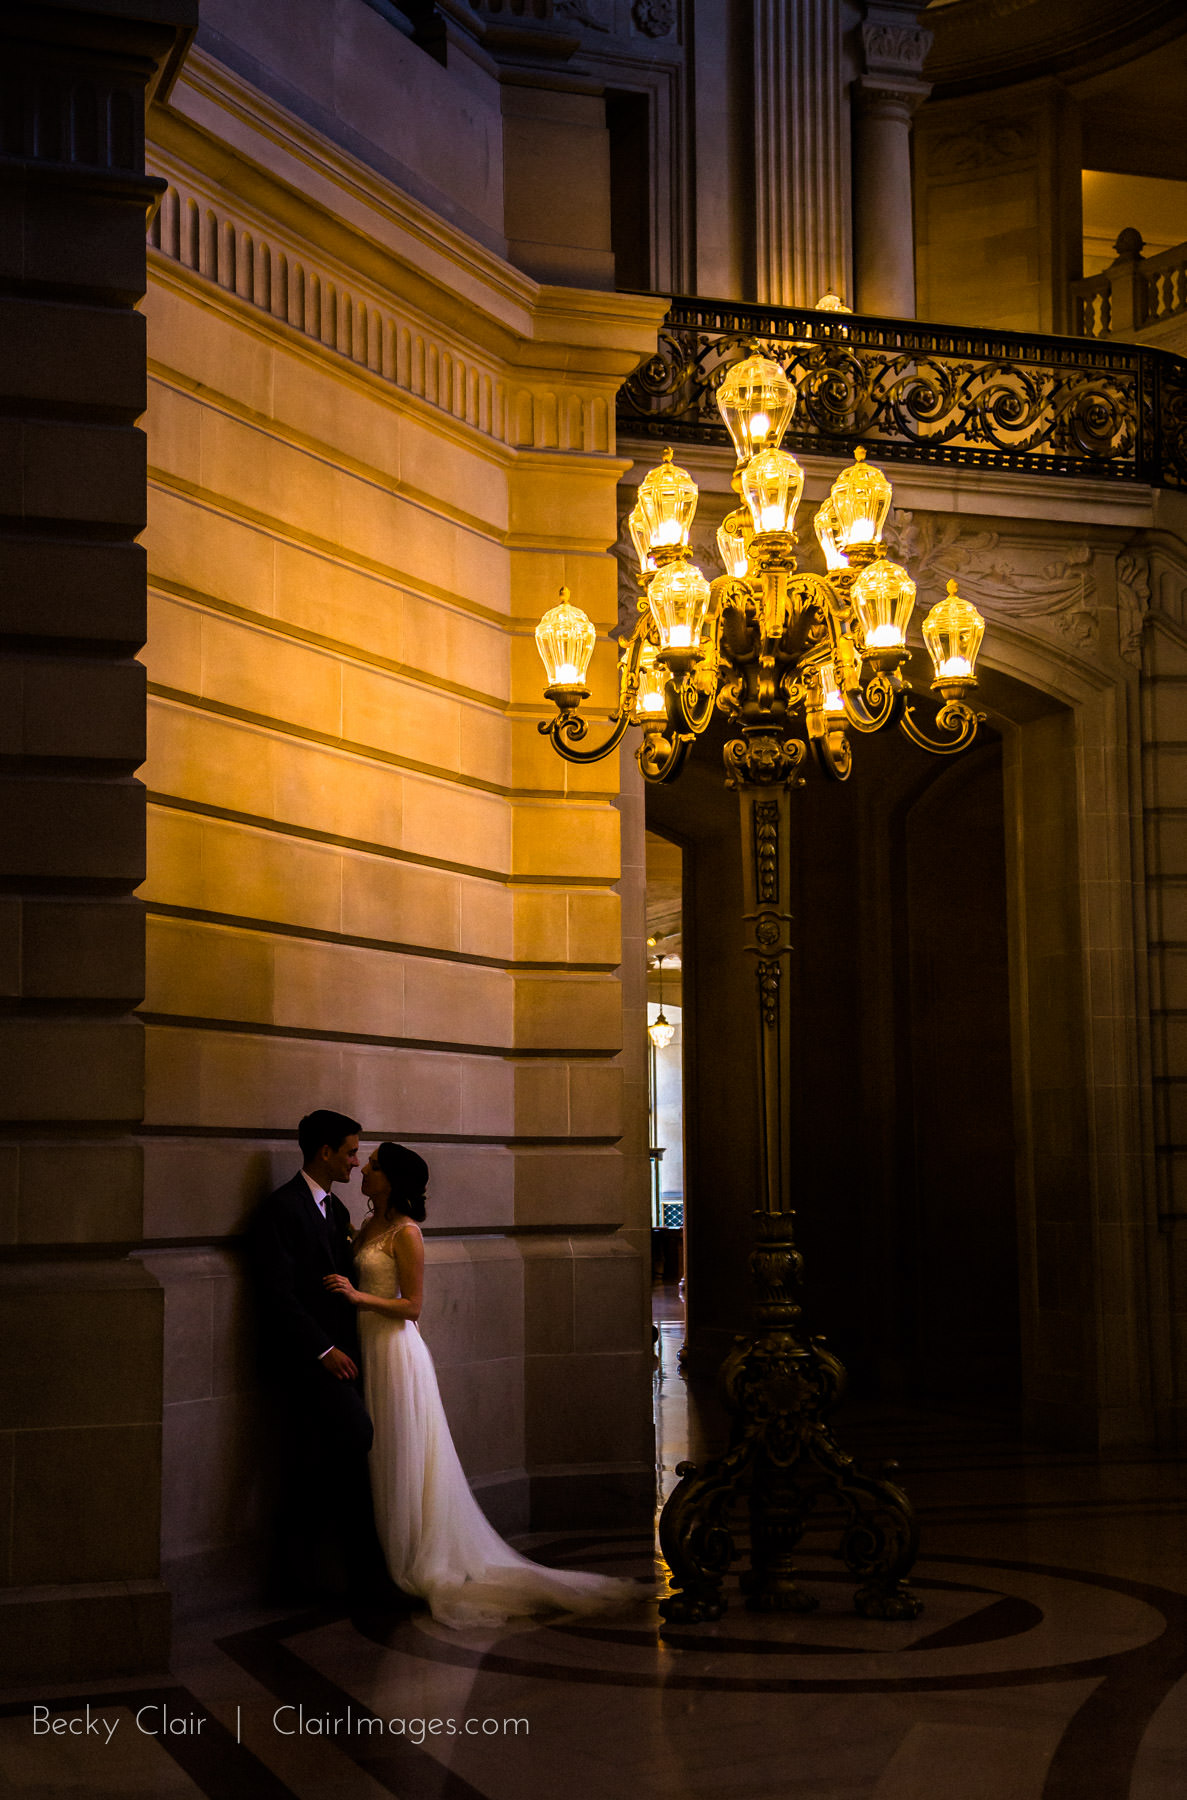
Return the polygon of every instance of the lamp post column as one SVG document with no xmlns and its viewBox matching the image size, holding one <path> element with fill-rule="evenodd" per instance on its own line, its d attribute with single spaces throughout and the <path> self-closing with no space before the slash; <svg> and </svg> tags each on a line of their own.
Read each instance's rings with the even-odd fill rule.
<svg viewBox="0 0 1187 1800">
<path fill-rule="evenodd" d="M 855 305 L 859 312 L 910 319 L 915 313 L 914 234 L 910 137 L 911 116 L 932 90 L 919 76 L 933 35 L 915 24 L 916 5 L 905 7 L 884 1 L 870 5 L 862 32 L 866 70 L 854 85 L 855 122 L 854 163 Z"/>
<path fill-rule="evenodd" d="M 864 1617 L 911 1619 L 921 1607 L 904 1583 L 917 1553 L 917 1528 L 908 1498 L 890 1481 L 861 1474 L 833 1438 L 828 1418 L 843 1392 L 844 1370 L 823 1344 L 803 1331 L 798 1293 L 802 1263 L 793 1236 L 789 1103 L 791 1006 L 787 964 L 790 956 L 790 788 L 804 754 L 804 743 L 783 736 L 780 719 L 762 714 L 724 749 L 728 782 L 739 789 L 747 951 L 755 957 L 761 1164 L 751 1271 L 755 1300 L 755 1332 L 738 1341 L 721 1371 L 724 1396 L 733 1421 L 727 1453 L 702 1465 L 678 1464 L 679 1483 L 662 1510 L 659 1531 L 661 1549 L 671 1571 L 673 1592 L 659 1606 L 667 1626 L 712 1621 L 725 1611 L 722 1582 L 734 1554 L 727 1509 L 740 1486 L 748 1489 L 751 1533 L 750 1567 L 740 1579 L 749 1609 L 766 1612 L 807 1612 L 818 1603 L 796 1580 L 795 1552 L 818 1501 L 826 1496 L 839 1504 L 848 1520 L 841 1547 L 842 1559 L 862 1580 L 854 1604 Z"/>
</svg>

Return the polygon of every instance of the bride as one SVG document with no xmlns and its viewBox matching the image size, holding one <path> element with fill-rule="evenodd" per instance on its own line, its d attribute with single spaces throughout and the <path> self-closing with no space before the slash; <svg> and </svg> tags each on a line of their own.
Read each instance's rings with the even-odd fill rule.
<svg viewBox="0 0 1187 1800">
<path fill-rule="evenodd" d="M 400 1144 L 381 1143 L 363 1170 L 362 1189 L 373 1210 L 353 1243 L 361 1288 L 339 1273 L 325 1276 L 325 1285 L 358 1307 L 365 1394 L 375 1428 L 370 1467 L 376 1525 L 392 1578 L 406 1592 L 426 1598 L 437 1621 L 456 1628 L 501 1624 L 510 1616 L 556 1610 L 591 1612 L 634 1602 L 647 1591 L 631 1580 L 544 1568 L 512 1550 L 489 1524 L 471 1493 L 449 1431 L 430 1353 L 416 1326 L 423 1300 L 424 1250 L 419 1224 L 424 1218 L 428 1167 L 420 1156 Z"/>
</svg>

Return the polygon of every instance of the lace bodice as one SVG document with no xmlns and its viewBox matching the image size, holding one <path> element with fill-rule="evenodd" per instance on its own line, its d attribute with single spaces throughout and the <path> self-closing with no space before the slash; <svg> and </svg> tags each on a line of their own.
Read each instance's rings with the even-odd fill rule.
<svg viewBox="0 0 1187 1800">
<path fill-rule="evenodd" d="M 371 1240 L 355 1253 L 360 1287 L 363 1291 L 384 1298 L 397 1298 L 400 1294 L 398 1275 L 393 1250 L 395 1233 L 386 1233 Z"/>
</svg>

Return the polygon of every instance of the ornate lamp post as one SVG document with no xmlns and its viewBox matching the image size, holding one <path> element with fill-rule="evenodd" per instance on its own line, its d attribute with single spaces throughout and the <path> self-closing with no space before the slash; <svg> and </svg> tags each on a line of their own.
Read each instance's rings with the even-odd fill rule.
<svg viewBox="0 0 1187 1800">
<path fill-rule="evenodd" d="M 588 748 L 580 704 L 596 631 L 566 593 L 536 631 L 557 715 L 539 726 L 566 760 L 589 763 L 612 752 L 632 725 L 642 732 L 636 759 L 649 782 L 672 781 L 718 708 L 738 730 L 725 747 L 726 778 L 741 804 L 746 950 L 754 959 L 759 1062 L 760 1179 L 752 1269 L 758 1329 L 731 1351 L 722 1375 L 733 1424 L 729 1450 L 699 1468 L 685 1462 L 661 1517 L 660 1538 L 674 1588 L 660 1608 L 667 1622 L 713 1621 L 724 1611 L 721 1583 L 735 1552 L 726 1509 L 737 1488 L 749 1484 L 752 1567 L 743 1580 L 750 1609 L 803 1612 L 816 1604 L 795 1582 L 794 1552 L 818 1498 L 832 1495 L 847 1516 L 840 1553 L 860 1581 L 854 1604 L 864 1617 L 914 1618 L 921 1604 L 905 1584 L 917 1550 L 917 1528 L 909 1501 L 896 1484 L 861 1473 L 836 1441 L 827 1422 L 844 1386 L 840 1362 L 803 1329 L 796 1296 L 802 1263 L 793 1240 L 792 1160 L 787 1103 L 790 1079 L 789 793 L 809 755 L 825 776 L 844 781 L 851 772 L 850 735 L 897 727 L 924 750 L 950 755 L 972 742 L 982 717 L 966 704 L 985 624 L 953 584 L 922 625 L 941 704 L 933 735 L 916 718 L 903 670 L 916 587 L 905 570 L 886 558 L 880 543 L 892 487 L 859 446 L 814 519 L 828 574 L 797 573 L 793 524 L 804 481 L 798 462 L 778 447 L 795 403 L 791 385 L 778 363 L 755 353 L 733 367 L 716 397 L 739 458 L 733 485 L 744 501 L 721 525 L 717 539 L 727 573 L 710 585 L 689 560 L 688 539 L 698 489 L 670 457 L 644 477 L 631 521 L 643 593 L 634 630 L 619 648 L 619 705 L 606 740 Z"/>
</svg>

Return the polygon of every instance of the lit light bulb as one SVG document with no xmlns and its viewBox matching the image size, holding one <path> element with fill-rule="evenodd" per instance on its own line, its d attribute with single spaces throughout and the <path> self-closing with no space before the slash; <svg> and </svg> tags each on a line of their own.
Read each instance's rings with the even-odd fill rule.
<svg viewBox="0 0 1187 1800">
<path fill-rule="evenodd" d="M 840 714 L 844 712 L 844 701 L 837 682 L 833 666 L 825 663 L 820 670 L 823 711 L 827 714 Z"/>
<path fill-rule="evenodd" d="M 752 440 L 757 443 L 764 440 L 770 428 L 770 422 L 767 412 L 759 411 L 750 418 L 748 426 Z"/>
<path fill-rule="evenodd" d="M 866 641 L 869 648 L 895 648 L 902 647 L 905 641 L 904 634 L 898 626 L 892 623 L 885 623 L 874 626 L 867 634 Z"/>
<path fill-rule="evenodd" d="M 972 664 L 968 658 L 960 656 L 953 656 L 943 660 L 936 673 L 940 679 L 951 678 L 969 678 L 972 673 Z"/>
</svg>

